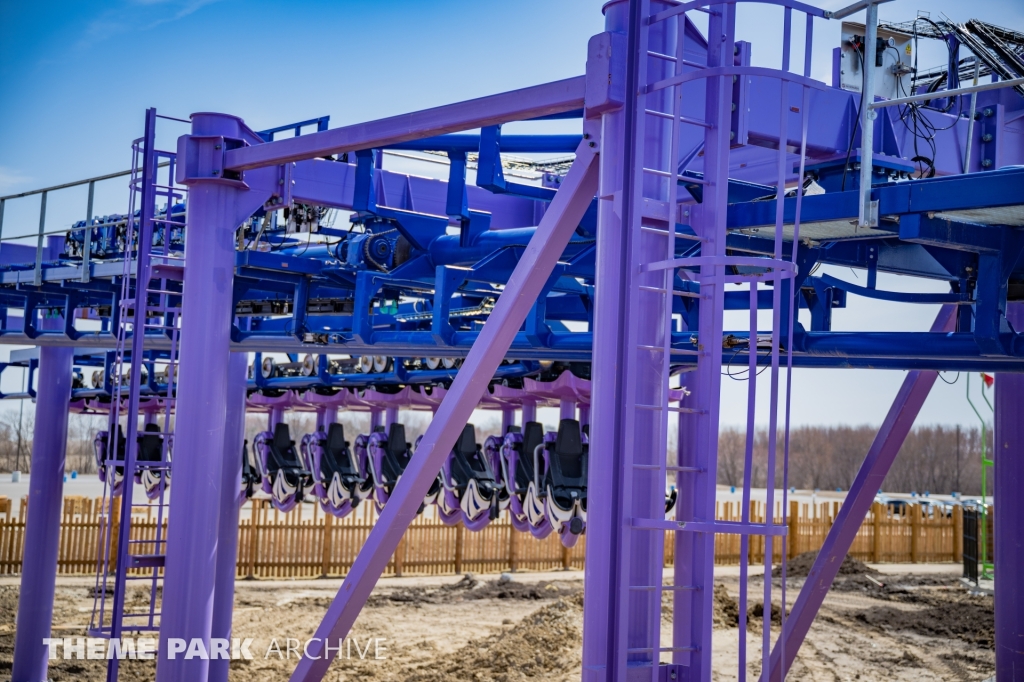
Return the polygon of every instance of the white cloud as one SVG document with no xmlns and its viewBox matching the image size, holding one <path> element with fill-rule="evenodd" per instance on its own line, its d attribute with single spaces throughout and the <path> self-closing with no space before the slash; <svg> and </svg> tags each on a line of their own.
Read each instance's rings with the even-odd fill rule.
<svg viewBox="0 0 1024 682">
<path fill-rule="evenodd" d="M 204 7 L 221 0 L 124 0 L 124 6 L 105 11 L 86 26 L 82 37 L 78 43 L 78 47 L 87 47 L 106 40 L 123 33 L 134 31 L 147 31 L 164 24 L 179 20 L 192 14 Z"/>
<path fill-rule="evenodd" d="M 0 166 L 0 195 L 11 194 L 33 182 L 33 178 L 22 173 L 16 169 Z"/>
</svg>

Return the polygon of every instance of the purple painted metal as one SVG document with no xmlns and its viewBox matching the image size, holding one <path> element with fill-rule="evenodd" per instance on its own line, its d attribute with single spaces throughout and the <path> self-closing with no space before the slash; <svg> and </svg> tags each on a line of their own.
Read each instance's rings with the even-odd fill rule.
<svg viewBox="0 0 1024 682">
<path fill-rule="evenodd" d="M 225 428 L 224 447 L 221 458 L 221 491 L 213 610 L 211 624 L 211 634 L 213 638 L 230 639 L 238 545 L 238 529 L 239 507 L 233 491 L 240 490 L 242 469 L 241 455 L 245 428 L 245 408 L 248 356 L 243 353 L 232 353 L 228 365 L 228 398 Z M 208 682 L 228 682 L 230 659 L 217 659 L 210 662 Z"/>
<path fill-rule="evenodd" d="M 408 526 L 415 517 L 424 496 L 479 401 L 511 343 L 597 190 L 596 149 L 584 141 L 577 150 L 576 159 L 498 300 L 482 331 L 427 429 L 417 453 L 408 466 L 316 633 L 306 657 L 301 660 L 291 679 L 304 682 L 321 679 L 333 659 L 332 653 L 323 649 L 326 641 L 343 637 L 349 630 Z M 592 141 L 596 131 L 587 127 L 588 136 Z"/>
<path fill-rule="evenodd" d="M 383 411 L 379 408 L 371 408 L 370 413 L 370 428 L 371 432 L 375 431 L 379 426 L 383 426 Z"/>
<path fill-rule="evenodd" d="M 681 411 L 678 416 L 677 449 L 677 465 L 681 467 L 695 467 L 697 460 L 696 444 L 698 421 L 698 414 Z M 674 539 L 675 558 L 673 572 L 673 585 L 692 585 L 694 569 L 693 556 L 695 536 L 689 533 L 676 533 Z M 672 662 L 679 665 L 690 666 L 691 652 L 686 650 L 693 638 L 691 618 L 673 618 L 673 647 Z M 681 491 L 688 490 L 687 481 L 691 474 L 682 470 L 676 473 L 676 484 L 679 495 L 676 502 L 675 517 L 676 522 L 694 521 L 696 512 L 693 495 L 682 495 Z M 676 590 L 673 594 L 673 614 L 690 614 L 698 599 L 695 592 L 690 590 Z M 689 407 L 698 402 L 697 386 L 687 386 L 691 393 L 679 405 Z M 684 379 L 692 377 L 691 373 L 684 375 Z"/>
<path fill-rule="evenodd" d="M 200 657 L 170 659 L 168 642 L 169 638 L 200 639 L 209 650 L 215 585 L 218 525 L 209 522 L 220 514 L 221 494 L 234 498 L 235 490 L 222 491 L 222 469 L 218 458 L 209 456 L 211 444 L 217 447 L 224 443 L 227 414 L 232 285 L 235 254 L 234 233 L 237 226 L 270 196 L 270 192 L 253 189 L 261 174 L 247 173 L 247 184 L 226 179 L 199 176 L 200 163 L 187 155 L 215 157 L 220 138 L 250 139 L 254 137 L 239 118 L 215 114 L 193 114 L 192 135 L 179 138 L 178 181 L 189 186 L 188 232 L 182 306 L 187 312 L 182 329 L 175 439 L 175 478 L 189 485 L 171 485 L 171 504 L 175 512 L 169 523 L 157 677 L 158 682 L 190 682 L 207 679 L 209 662 Z"/>
<path fill-rule="evenodd" d="M 578 407 L 579 420 L 581 427 L 590 424 L 590 408 L 589 404 L 579 404 Z"/>
<path fill-rule="evenodd" d="M 504 437 L 510 427 L 515 425 L 515 408 L 502 408 L 502 414 L 501 429 L 500 433 L 501 437 Z"/>
<path fill-rule="evenodd" d="M 838 515 L 823 544 L 800 593 L 785 623 L 783 635 L 785 643 L 784 650 L 777 644 L 771 655 L 769 679 L 773 682 L 782 681 L 783 670 L 788 671 L 862 523 L 882 483 L 912 426 L 938 375 L 935 371 L 910 371 L 907 376 L 863 463 Z M 943 306 L 932 326 L 931 332 L 952 331 L 955 327 L 955 306 Z M 779 663 L 784 660 L 784 667 Z"/>
<path fill-rule="evenodd" d="M 537 406 L 535 400 L 524 399 L 521 408 L 521 422 L 524 426 L 528 421 L 536 421 L 536 412 Z"/>
<path fill-rule="evenodd" d="M 385 411 L 385 428 L 389 429 L 391 425 L 399 422 L 399 409 L 398 405 L 388 405 Z"/>
<path fill-rule="evenodd" d="M 11 680 L 17 682 L 39 682 L 47 679 L 48 649 L 42 640 L 50 636 L 57 568 L 68 417 L 67 407 L 71 392 L 73 348 L 41 348 L 29 488 L 29 512 L 26 521 L 22 573 L 14 647 L 14 657 Z M 54 328 L 63 328 L 63 320 L 58 320 L 61 324 Z"/>
<path fill-rule="evenodd" d="M 594 328 L 601 331 L 594 338 L 592 361 L 592 411 L 588 471 L 588 498 L 604 500 L 607 504 L 589 505 L 584 588 L 585 611 L 583 633 L 582 682 L 602 682 L 608 679 L 612 629 L 609 624 L 613 616 L 611 597 L 618 582 L 614 557 L 621 551 L 619 523 L 620 491 L 615 481 L 623 453 L 616 407 L 622 396 L 621 374 L 613 369 L 621 361 L 625 316 L 624 278 L 627 234 L 620 212 L 627 204 L 618 205 L 623 183 L 626 119 L 630 116 L 625 108 L 611 106 L 601 115 L 602 129 L 595 278 L 600 284 L 595 288 L 594 311 Z M 594 36 L 588 47 L 587 74 L 597 83 L 610 83 L 624 77 L 626 57 L 613 41 Z M 605 29 L 611 35 L 626 33 L 628 20 L 620 7 L 605 7 Z M 636 91 L 636 79 L 626 81 L 626 87 Z"/>
<path fill-rule="evenodd" d="M 373 148 L 405 141 L 575 110 L 583 107 L 585 78 L 576 77 L 435 108 L 278 141 L 229 151 L 225 155 L 225 167 L 231 170 L 243 170 L 320 157 L 342 152 Z"/>
<path fill-rule="evenodd" d="M 280 423 L 284 422 L 285 407 L 280 405 L 272 406 L 268 415 L 268 431 L 273 433 L 276 425 Z"/>
<path fill-rule="evenodd" d="M 995 626 L 996 678 L 1014 680 L 1024 678 L 1024 571 L 1024 506 L 1019 498 L 1024 481 L 1024 374 L 999 373 L 995 383 L 995 425 L 993 455 L 995 466 L 994 498 L 997 506 L 995 517 Z M 1024 329 L 1024 304 L 1009 303 L 1006 312 L 1006 319 L 1014 329 Z"/>
<path fill-rule="evenodd" d="M 560 413 L 560 419 L 576 419 L 576 404 L 574 400 L 562 398 L 559 403 Z"/>
</svg>

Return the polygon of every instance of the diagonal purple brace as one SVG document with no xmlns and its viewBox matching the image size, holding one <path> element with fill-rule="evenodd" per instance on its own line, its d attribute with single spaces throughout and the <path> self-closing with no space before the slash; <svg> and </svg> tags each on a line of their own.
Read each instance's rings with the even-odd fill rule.
<svg viewBox="0 0 1024 682">
<path fill-rule="evenodd" d="M 791 612 L 786 619 L 783 633 L 771 653 L 769 682 L 779 682 L 785 678 L 783 672 L 789 670 L 804 639 L 851 546 L 872 503 L 938 376 L 936 371 L 910 371 L 907 376 L 863 463 L 840 511 L 822 546 Z M 944 305 L 930 329 L 933 333 L 954 331 L 956 318 L 956 306 Z M 784 665 L 779 665 L 784 655 Z"/>
<path fill-rule="evenodd" d="M 576 150 L 576 159 L 537 229 L 476 341 L 426 431 L 417 453 L 406 469 L 314 636 L 291 678 L 292 682 L 311 682 L 322 679 L 341 646 L 325 649 L 325 643 L 342 639 L 349 631 L 409 525 L 416 516 L 424 496 L 488 385 L 596 193 L 598 182 L 597 145 L 585 139 Z"/>
</svg>

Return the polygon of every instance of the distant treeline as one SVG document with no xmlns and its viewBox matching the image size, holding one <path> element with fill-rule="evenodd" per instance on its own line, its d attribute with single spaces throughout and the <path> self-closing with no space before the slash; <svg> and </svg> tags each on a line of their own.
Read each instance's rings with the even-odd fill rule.
<svg viewBox="0 0 1024 682">
<path fill-rule="evenodd" d="M 944 426 L 921 426 L 913 430 L 904 444 L 883 486 L 887 492 L 980 493 L 980 428 L 960 429 Z M 877 427 L 866 426 L 802 427 L 790 430 L 789 485 L 799 489 L 848 490 L 877 432 Z M 0 471 L 29 471 L 33 423 L 33 415 L 27 409 L 20 420 L 16 410 L 0 414 Z M 106 418 L 73 414 L 70 419 L 66 469 L 87 473 L 96 472 L 92 442 L 97 430 L 106 428 Z M 721 432 L 718 483 L 742 486 L 746 435 L 742 430 L 727 428 Z M 768 433 L 765 428 L 755 433 L 752 480 L 755 487 L 764 487 L 767 481 L 766 473 Z M 339 417 L 349 441 L 369 430 L 369 415 L 343 412 Z M 424 431 L 429 421 L 429 414 L 402 412 L 407 438 L 411 442 Z M 295 442 L 313 429 L 313 414 L 289 413 L 287 419 Z M 257 432 L 266 429 L 267 417 L 249 414 L 247 421 L 246 436 L 250 446 Z M 479 443 L 498 428 L 497 419 L 487 416 L 476 424 Z M 782 486 L 781 447 L 783 442 L 780 438 L 776 484 Z"/>
<path fill-rule="evenodd" d="M 886 492 L 915 492 L 980 494 L 981 448 L 981 430 L 932 425 L 916 427 L 908 436 L 882 486 Z M 799 489 L 848 490 L 877 433 L 877 427 L 865 426 L 808 426 L 791 429 L 788 485 Z M 740 430 L 726 429 L 720 434 L 719 484 L 742 486 L 746 433 Z M 755 435 L 752 479 L 754 487 L 764 487 L 766 482 L 768 431 L 760 428 Z M 776 475 L 776 485 L 782 486 L 782 468 L 780 463 Z M 779 438 L 778 458 L 781 463 L 783 440 Z"/>
</svg>

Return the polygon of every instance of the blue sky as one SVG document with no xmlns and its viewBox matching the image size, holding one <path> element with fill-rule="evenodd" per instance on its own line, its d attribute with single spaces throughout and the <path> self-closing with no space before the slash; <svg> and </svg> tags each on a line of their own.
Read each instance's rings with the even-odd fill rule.
<svg viewBox="0 0 1024 682">
<path fill-rule="evenodd" d="M 329 114 L 333 127 L 582 74 L 588 37 L 602 30 L 601 2 L 589 0 L 523 0 L 500 2 L 474 0 L 289 2 L 225 0 L 131 0 L 60 2 L 0 0 L 0 195 L 123 169 L 130 164 L 130 141 L 141 134 L 144 108 L 155 105 L 161 113 L 184 117 L 195 111 L 221 111 L 241 116 L 256 129 Z M 798 374 L 794 423 L 880 423 L 904 373 L 839 370 Z M 961 21 L 977 18 L 1024 30 L 1024 4 L 1016 0 L 978 0 L 971 2 L 898 0 L 881 7 L 882 19 L 911 20 L 920 8 Z M 907 316 L 904 308 L 874 304 L 836 314 L 836 326 L 877 329 L 925 329 L 935 310 L 922 308 Z M 778 8 L 753 8 L 740 15 L 739 37 L 753 42 L 754 63 L 778 66 Z M 921 421 L 970 423 L 961 382 L 953 386 L 937 385 Z M 46 228 L 55 230 L 83 216 L 85 191 L 52 196 Z M 839 22 L 816 21 L 814 76 L 829 79 L 831 48 L 838 44 Z M 38 219 L 38 199 L 9 202 L 3 231 L 34 229 Z M 96 213 L 123 212 L 126 196 L 123 183 L 112 182 L 98 189 Z M 161 144 L 169 148 L 186 126 L 164 124 Z M 741 399 L 746 387 L 726 380 L 726 402 Z M 900 278 L 881 278 L 878 285 L 896 288 L 919 287 Z M 834 10 L 847 2 L 830 0 L 820 5 Z"/>
</svg>

